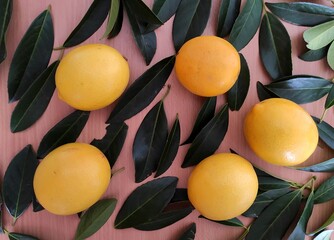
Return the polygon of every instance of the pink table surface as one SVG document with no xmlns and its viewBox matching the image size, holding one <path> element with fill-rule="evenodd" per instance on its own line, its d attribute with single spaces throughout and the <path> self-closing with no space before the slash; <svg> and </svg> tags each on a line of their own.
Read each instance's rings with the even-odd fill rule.
<svg viewBox="0 0 334 240">
<path fill-rule="evenodd" d="M 55 31 L 55 47 L 60 46 L 82 17 L 93 0 L 74 0 L 70 1 L 62 0 L 14 0 L 13 15 L 10 23 L 7 37 L 8 49 L 8 57 L 0 66 L 0 131 L 1 135 L 0 146 L 1 159 L 0 164 L 0 173 L 2 178 L 11 158 L 27 144 L 32 144 L 36 150 L 41 139 L 50 128 L 74 109 L 61 102 L 55 93 L 48 108 L 40 120 L 26 131 L 13 134 L 9 131 L 10 117 L 15 105 L 8 103 L 7 86 L 8 69 L 17 45 L 33 19 L 51 4 Z M 140 184 L 134 184 L 134 166 L 131 153 L 133 140 L 139 125 L 147 112 L 162 96 L 164 89 L 150 106 L 126 122 L 130 126 L 125 144 L 114 169 L 125 167 L 125 171 L 112 178 L 110 185 L 104 197 L 114 197 L 120 200 L 113 215 L 100 231 L 89 239 L 146 240 L 174 240 L 194 221 L 197 225 L 196 240 L 228 240 L 236 239 L 241 234 L 242 230 L 234 227 L 227 227 L 198 218 L 199 213 L 195 211 L 186 218 L 175 224 L 164 229 L 150 232 L 139 231 L 134 229 L 118 230 L 114 229 L 113 224 L 116 214 L 127 196 Z M 318 176 L 317 185 L 332 174 L 317 174 L 295 171 L 285 168 L 267 164 L 260 160 L 251 152 L 244 139 L 242 131 L 243 120 L 248 110 L 258 101 L 256 91 L 256 82 L 261 80 L 264 84 L 270 81 L 260 62 L 258 46 L 258 33 L 242 52 L 248 61 L 251 75 L 250 91 L 242 108 L 239 112 L 230 112 L 230 124 L 226 137 L 217 152 L 227 152 L 229 148 L 233 148 L 252 162 L 265 169 L 280 176 L 303 183 L 313 175 Z M 31 206 L 18 220 L 15 226 L 11 226 L 11 219 L 8 213 L 4 213 L 4 225 L 9 230 L 33 235 L 45 240 L 62 240 L 73 239 L 76 228 L 79 221 L 78 216 L 57 216 L 44 211 L 33 214 Z M 170 126 L 178 112 L 181 125 L 181 142 L 189 135 L 203 99 L 192 95 L 183 88 L 172 73 L 168 81 L 171 86 L 171 92 L 164 102 Z M 105 43 L 119 50 L 129 62 L 132 82 L 148 68 L 145 63 L 133 39 L 127 17 L 125 17 L 121 33 L 114 39 L 100 41 L 105 25 L 85 43 Z M 305 50 L 302 41 L 302 32 L 306 29 L 285 23 L 292 39 L 293 73 L 317 75 L 327 78 L 333 78 L 333 71 L 329 69 L 324 60 L 311 63 L 304 62 L 296 57 Z M 94 138 L 101 138 L 105 132 L 105 122 L 114 104 L 104 109 L 92 112 L 89 120 L 78 141 L 88 143 Z M 158 44 L 157 51 L 150 66 L 162 59 L 175 53 L 172 43 L 172 19 L 156 31 Z M 184 169 L 180 167 L 188 147 L 182 145 L 171 168 L 163 176 L 175 176 L 179 178 L 178 187 L 186 187 L 191 168 Z M 313 230 L 325 221 L 334 210 L 334 205 L 332 201 L 322 204 L 316 205 L 307 229 Z M 334 157 L 334 152 L 320 142 L 318 148 L 304 165 L 310 165 Z M 212 12 L 204 35 L 214 35 L 217 23 L 219 0 L 213 0 Z M 320 116 L 323 110 L 324 98 L 315 103 L 302 105 L 308 112 L 316 116 Z M 333 110 L 329 110 L 325 120 L 334 125 Z M 224 96 L 219 96 L 218 101 L 218 108 L 226 101 Z M 328 4 L 327 0 L 320 0 L 312 2 Z M 147 5 L 151 6 L 154 0 L 146 0 Z M 248 219 L 240 217 L 245 224 L 249 223 Z M 54 52 L 53 58 L 57 58 L 60 52 Z M 7 239 L 2 234 L 1 239 Z"/>
</svg>

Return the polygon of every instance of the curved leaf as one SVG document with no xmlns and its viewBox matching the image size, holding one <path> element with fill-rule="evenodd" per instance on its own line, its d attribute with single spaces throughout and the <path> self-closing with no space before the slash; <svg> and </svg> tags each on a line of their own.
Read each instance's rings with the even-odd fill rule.
<svg viewBox="0 0 334 240">
<path fill-rule="evenodd" d="M 244 225 L 238 218 L 228 219 L 230 220 L 217 221 L 209 219 L 201 215 L 200 214 L 199 218 L 203 218 L 210 221 L 218 223 L 223 225 L 237 227 L 244 227 Z"/>
<path fill-rule="evenodd" d="M 329 65 L 332 69 L 333 71 L 334 69 L 334 40 L 330 45 L 330 46 L 327 53 L 327 61 Z"/>
<path fill-rule="evenodd" d="M 128 197 L 119 211 L 114 224 L 115 228 L 120 229 L 128 228 L 137 226 L 145 222 L 161 213 L 162 211 L 170 201 L 174 194 L 176 186 L 178 179 L 175 177 L 164 177 L 157 179 L 153 180 L 142 185 L 135 189 Z"/>
<path fill-rule="evenodd" d="M 121 2 L 120 4 L 120 0 L 111 0 L 111 4 L 109 12 L 108 20 L 107 25 L 105 32 L 102 37 L 103 38 L 109 36 L 114 28 L 117 21 L 120 10 L 123 10 L 120 8 Z"/>
<path fill-rule="evenodd" d="M 239 111 L 242 106 L 247 96 L 249 88 L 250 82 L 250 75 L 248 65 L 246 60 L 242 54 L 240 54 L 241 68 L 240 73 L 236 82 L 230 90 L 228 91 L 227 96 L 227 100 L 229 108 L 233 111 Z"/>
<path fill-rule="evenodd" d="M 331 20 L 333 21 L 323 23 L 323 24 L 318 25 L 307 30 L 303 33 L 304 40 L 308 43 L 306 47 L 312 50 L 316 50 L 324 47 L 331 43 L 334 39 L 334 20 Z"/>
<path fill-rule="evenodd" d="M 122 122 L 127 119 L 135 115 L 149 105 L 165 84 L 174 66 L 175 56 L 171 56 L 164 59 L 157 63 L 141 75 L 123 94 L 119 99 L 117 104 L 111 113 L 106 123 Z"/>
<path fill-rule="evenodd" d="M 310 61 L 308 62 L 320 60 L 321 59 L 325 57 L 326 57 L 328 51 L 328 47 L 324 47 L 316 50 L 309 50 L 298 57 L 301 59 L 305 61 Z"/>
<path fill-rule="evenodd" d="M 32 202 L 33 204 L 33 212 L 38 212 L 44 210 L 44 208 L 38 201 L 35 194 L 34 194 Z"/>
<path fill-rule="evenodd" d="M 117 36 L 121 30 L 122 29 L 123 19 L 123 14 L 124 16 L 123 9 L 123 3 L 121 0 L 119 3 L 119 9 L 116 21 L 113 28 L 112 29 L 107 38 L 110 39 Z"/>
<path fill-rule="evenodd" d="M 278 98 L 278 96 L 274 93 L 265 87 L 262 83 L 258 81 L 256 86 L 257 88 L 257 92 L 258 98 L 261 102 L 262 101 L 266 99 L 273 98 Z"/>
<path fill-rule="evenodd" d="M 187 193 L 187 189 L 185 188 L 176 188 L 175 192 L 170 202 L 170 203 L 179 202 L 189 201 L 189 199 Z"/>
<path fill-rule="evenodd" d="M 334 172 L 334 158 L 328 160 L 311 166 L 303 167 L 297 167 L 293 169 L 295 169 L 303 171 L 314 172 Z"/>
<path fill-rule="evenodd" d="M 227 131 L 228 127 L 228 122 L 229 117 L 227 103 L 208 123 L 199 133 L 194 140 L 189 149 L 186 155 L 182 164 L 182 168 L 189 167 L 197 164 L 205 158 L 211 155 L 216 151 L 223 140 Z"/>
<path fill-rule="evenodd" d="M 182 0 L 171 0 L 173 1 L 167 0 L 155 0 L 153 6 L 152 10 L 163 23 L 167 22 L 176 12 L 181 1 Z"/>
<path fill-rule="evenodd" d="M 329 201 L 333 199 L 334 199 L 334 177 L 331 177 L 323 182 L 315 191 L 314 196 L 314 203 L 317 204 Z"/>
<path fill-rule="evenodd" d="M 180 125 L 179 121 L 178 116 L 177 116 L 175 121 L 168 136 L 164 149 L 159 160 L 156 173 L 154 177 L 157 177 L 161 175 L 166 171 L 167 171 L 173 162 L 177 154 L 180 142 Z"/>
<path fill-rule="evenodd" d="M 9 240 L 39 240 L 39 239 L 33 236 L 25 234 L 18 233 L 14 232 L 10 232 L 9 234 L 8 232 L 8 236 Z"/>
<path fill-rule="evenodd" d="M 38 148 L 37 153 L 38 158 L 43 158 L 49 153 L 56 148 L 64 144 L 68 143 L 75 142 L 78 137 L 85 126 L 89 118 L 90 112 L 80 111 L 78 110 L 73 112 L 64 118 L 49 130 L 45 135 L 41 141 Z"/>
<path fill-rule="evenodd" d="M 230 33 L 234 23 L 239 14 L 241 2 L 241 0 L 225 0 L 221 2 L 218 18 L 217 36 L 221 37 L 225 37 Z"/>
<path fill-rule="evenodd" d="M 258 178 L 259 186 L 259 190 L 264 191 L 272 190 L 273 189 L 277 189 L 288 188 L 291 186 L 290 183 L 284 180 L 270 174 L 254 166 L 254 169 Z"/>
<path fill-rule="evenodd" d="M 332 214 L 319 228 L 312 232 L 307 235 L 312 236 L 313 236 L 318 233 L 325 229 L 326 228 L 334 222 L 334 213 L 332 213 Z"/>
<path fill-rule="evenodd" d="M 42 12 L 31 24 L 19 44 L 15 52 L 10 66 L 8 80 L 8 91 L 9 101 L 12 102 L 20 99 L 25 92 L 35 80 L 45 69 L 48 65 L 53 50 L 54 38 L 54 33 L 52 19 L 49 9 Z"/>
<path fill-rule="evenodd" d="M 11 161 L 5 173 L 3 181 L 3 197 L 4 203 L 10 215 L 14 218 L 14 223 L 20 215 L 28 208 L 32 201 L 34 193 L 33 190 L 33 179 L 34 175 L 37 165 L 37 161 L 36 156 L 33 150 L 31 145 L 28 145 L 18 153 Z"/>
<path fill-rule="evenodd" d="M 64 42 L 63 47 L 67 48 L 75 46 L 85 41 L 97 31 L 101 26 L 107 17 L 108 13 L 110 9 L 111 0 L 94 0 L 93 2 L 79 23 Z"/>
<path fill-rule="evenodd" d="M 327 230 L 323 231 L 313 239 L 316 240 L 331 240 L 331 236 L 334 231 L 334 230 Z"/>
<path fill-rule="evenodd" d="M 172 34 L 175 51 L 178 52 L 182 45 L 189 40 L 202 34 L 207 24 L 209 18 L 211 7 L 211 0 L 181 0 L 176 13 L 173 24 Z"/>
<path fill-rule="evenodd" d="M 283 77 L 292 75 L 291 43 L 291 41 L 288 33 L 284 26 L 274 15 L 268 12 L 263 17 L 259 35 L 259 47 L 261 59 L 264 66 L 267 71 L 272 79 L 277 79 Z"/>
<path fill-rule="evenodd" d="M 334 104 L 334 84 L 333 84 L 327 96 L 325 104 L 325 109 L 327 109 L 331 108 Z"/>
<path fill-rule="evenodd" d="M 266 85 L 267 90 L 268 89 L 280 97 L 288 99 L 295 102 L 299 104 L 309 103 L 317 100 L 321 98 L 327 94 L 332 86 L 332 83 L 329 81 L 320 77 L 315 76 L 299 75 L 291 76 L 279 79 L 276 81 Z"/>
<path fill-rule="evenodd" d="M 245 5 L 241 12 L 237 18 L 233 26 L 228 41 L 239 51 L 245 47 L 250 41 L 254 36 L 258 29 L 260 25 L 263 7 L 262 0 L 247 0 Z"/>
<path fill-rule="evenodd" d="M 312 116 L 313 120 L 316 122 L 319 134 L 320 139 L 328 146 L 332 149 L 334 149 L 334 128 L 330 125 L 324 121 L 320 122 L 320 119 L 317 118 Z"/>
<path fill-rule="evenodd" d="M 0 63 L 5 60 L 6 56 L 7 56 L 6 43 L 6 35 L 9 23 L 11 18 L 13 5 L 12 0 L 3 0 L 0 4 L 0 50 Z"/>
<path fill-rule="evenodd" d="M 199 112 L 194 125 L 192 131 L 186 141 L 185 141 L 181 144 L 184 145 L 192 142 L 202 129 L 214 116 L 216 105 L 217 97 L 212 97 L 210 98 L 206 98 L 206 100 L 201 108 L 200 112 Z"/>
<path fill-rule="evenodd" d="M 47 68 L 41 74 L 32 84 L 26 91 L 14 109 L 11 117 L 10 128 L 13 133 L 25 130 L 35 123 L 42 115 L 46 109 L 53 95 L 55 88 L 55 73 L 57 68 L 59 64 L 59 61 L 56 61 Z"/>
<path fill-rule="evenodd" d="M 307 26 L 314 26 L 334 19 L 334 11 L 332 8 L 319 4 L 310 3 L 306 2 L 297 2 L 285 3 L 266 3 L 266 5 L 270 10 L 274 14 L 280 18 L 285 21 L 296 25 Z"/>
<path fill-rule="evenodd" d="M 194 223 L 192 223 L 186 230 L 178 239 L 179 240 L 193 240 L 195 239 L 196 229 L 196 224 Z"/>
<path fill-rule="evenodd" d="M 80 218 L 80 221 L 76 231 L 75 238 L 75 240 L 81 240 L 85 239 L 89 237 L 98 231 L 108 220 L 112 214 L 115 208 L 117 201 L 117 200 L 113 198 L 111 199 L 104 199 L 99 201 L 93 205 L 86 211 L 84 213 Z"/>
<path fill-rule="evenodd" d="M 116 161 L 122 149 L 127 135 L 128 127 L 124 122 L 120 123 L 114 123 L 110 125 L 107 127 L 107 131 L 105 135 L 102 139 L 99 140 L 95 139 L 90 144 L 100 149 L 108 159 L 111 168 L 112 168 Z"/>
</svg>

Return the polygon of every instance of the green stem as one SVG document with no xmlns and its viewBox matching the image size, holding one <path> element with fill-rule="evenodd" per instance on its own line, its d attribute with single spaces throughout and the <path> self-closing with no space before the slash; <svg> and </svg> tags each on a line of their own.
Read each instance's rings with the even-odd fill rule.
<svg viewBox="0 0 334 240">
<path fill-rule="evenodd" d="M 111 171 L 111 175 L 112 177 L 120 173 L 125 170 L 125 167 L 123 167 L 114 171 Z"/>
<path fill-rule="evenodd" d="M 328 109 L 325 109 L 323 112 L 319 122 L 320 124 L 324 119 Z"/>
<path fill-rule="evenodd" d="M 245 230 L 242 234 L 238 239 L 239 240 L 244 240 L 244 239 L 247 235 L 250 229 L 251 225 L 248 227 L 243 226 Z"/>
<path fill-rule="evenodd" d="M 52 49 L 55 51 L 59 51 L 60 50 L 67 49 L 63 46 L 60 46 Z"/>
<path fill-rule="evenodd" d="M 300 191 L 303 191 L 305 188 L 314 190 L 314 181 L 316 180 L 316 176 L 312 176 L 312 178 L 300 188 Z"/>
<path fill-rule="evenodd" d="M 267 12 L 265 4 L 265 2 L 266 1 L 262 0 L 263 7 L 263 11 L 265 15 Z"/>
<path fill-rule="evenodd" d="M 65 49 L 66 48 L 62 49 L 61 50 L 61 51 L 59 55 L 58 60 L 61 60 L 63 58 Z"/>
</svg>

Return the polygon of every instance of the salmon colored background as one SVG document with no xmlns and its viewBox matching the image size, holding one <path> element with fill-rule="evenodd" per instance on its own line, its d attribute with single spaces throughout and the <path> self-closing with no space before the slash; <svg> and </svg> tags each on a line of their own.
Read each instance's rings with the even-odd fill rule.
<svg viewBox="0 0 334 240">
<path fill-rule="evenodd" d="M 46 111 L 40 120 L 26 131 L 14 134 L 10 132 L 10 117 L 16 103 L 8 104 L 7 85 L 8 69 L 14 53 L 21 38 L 34 18 L 51 4 L 55 33 L 55 47 L 60 46 L 78 23 L 90 5 L 93 0 L 19 0 L 13 0 L 13 14 L 7 36 L 8 57 L 0 66 L 0 154 L 0 173 L 1 179 L 9 163 L 15 154 L 28 144 L 32 144 L 36 151 L 40 141 L 47 131 L 65 116 L 74 110 L 59 100 L 56 93 Z M 132 145 L 134 137 L 139 125 L 147 112 L 161 97 L 165 90 L 164 88 L 150 106 L 126 122 L 129 126 L 128 133 L 125 144 L 114 169 L 125 167 L 125 171 L 112 178 L 109 189 L 104 197 L 115 197 L 119 201 L 113 215 L 100 231 L 89 239 L 142 240 L 175 240 L 194 221 L 197 225 L 196 240 L 229 240 L 236 239 L 241 235 L 242 229 L 234 227 L 227 227 L 202 219 L 198 219 L 199 213 L 195 211 L 187 217 L 171 226 L 160 230 L 149 232 L 139 231 L 134 229 L 118 230 L 113 228 L 114 219 L 125 199 L 139 184 L 134 184 L 134 166 L 132 158 Z M 267 164 L 260 160 L 251 152 L 244 139 L 242 131 L 243 120 L 247 112 L 258 100 L 256 92 L 256 81 L 266 83 L 270 81 L 260 61 L 258 46 L 258 32 L 251 42 L 241 51 L 247 60 L 249 65 L 251 76 L 250 90 L 242 109 L 238 112 L 230 112 L 230 123 L 226 137 L 217 152 L 225 152 L 232 148 L 260 167 L 285 178 L 304 183 L 313 175 L 317 176 L 317 185 L 332 174 L 316 174 L 292 170 Z M 131 83 L 149 67 L 163 58 L 175 54 L 172 42 L 172 24 L 173 18 L 163 26 L 156 30 L 158 44 L 156 53 L 150 66 L 147 67 L 133 39 L 126 14 L 121 32 L 115 39 L 99 41 L 104 32 L 105 25 L 85 43 L 105 43 L 119 50 L 129 62 L 131 73 Z M 64 217 L 53 215 L 45 211 L 33 214 L 31 206 L 18 220 L 15 226 L 11 225 L 12 220 L 4 209 L 4 227 L 9 230 L 33 235 L 44 240 L 62 240 L 73 239 L 79 219 L 76 215 Z M 168 81 L 171 86 L 170 94 L 165 100 L 165 105 L 170 127 L 178 112 L 181 125 L 181 141 L 185 140 L 191 130 L 203 99 L 188 92 L 179 84 L 173 71 Z M 330 79 L 333 78 L 333 72 L 326 64 L 325 60 L 311 63 L 301 61 L 297 56 L 304 51 L 304 45 L 302 39 L 302 33 L 306 28 L 284 23 L 292 39 L 293 74 L 305 74 L 316 75 Z M 92 112 L 88 122 L 78 141 L 88 143 L 95 138 L 101 138 L 105 132 L 105 122 L 114 105 L 104 109 Z M 175 176 L 179 178 L 178 187 L 186 187 L 191 168 L 182 169 L 180 166 L 189 146 L 181 146 L 172 166 L 163 176 Z M 308 228 L 309 232 L 322 224 L 331 214 L 334 210 L 334 205 L 332 201 L 315 206 Z M 311 165 L 334 157 L 334 152 L 320 142 L 316 151 L 304 165 Z M 220 0 L 214 0 L 209 21 L 203 35 L 215 35 Z M 302 106 L 311 114 L 320 117 L 322 113 L 325 98 L 317 102 Z M 330 109 L 325 119 L 329 123 L 334 124 L 333 109 Z M 225 103 L 225 96 L 219 96 L 218 101 L 218 109 Z M 330 3 L 325 0 L 313 1 L 324 5 Z M 239 217 L 246 224 L 250 223 L 248 218 Z M 55 51 L 52 59 L 58 58 L 59 52 Z M 146 0 L 147 5 L 152 6 L 153 0 Z M 2 234 L 1 239 L 7 239 Z"/>
</svg>

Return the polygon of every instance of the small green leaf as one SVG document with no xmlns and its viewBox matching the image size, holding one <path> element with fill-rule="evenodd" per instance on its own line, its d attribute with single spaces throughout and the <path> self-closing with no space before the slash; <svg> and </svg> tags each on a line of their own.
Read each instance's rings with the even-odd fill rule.
<svg viewBox="0 0 334 240">
<path fill-rule="evenodd" d="M 225 0 L 221 2 L 219 12 L 218 19 L 217 36 L 222 37 L 222 38 L 228 36 L 229 32 L 230 33 L 234 23 L 239 14 L 241 2 L 241 0 Z"/>
<path fill-rule="evenodd" d="M 334 69 L 334 41 L 333 41 L 330 46 L 327 53 L 327 61 L 329 65 L 332 69 L 333 71 Z"/>
<path fill-rule="evenodd" d="M 334 230 L 327 230 L 323 231 L 313 239 L 316 240 L 331 240 L 331 236 L 334 231 Z"/>
<path fill-rule="evenodd" d="M 244 225 L 238 218 L 228 219 L 230 220 L 216 221 L 212 220 L 205 217 L 201 215 L 200 214 L 199 218 L 203 218 L 210 221 L 218 223 L 223 225 L 237 227 L 244 227 Z"/>
<path fill-rule="evenodd" d="M 31 203 L 33 199 L 34 192 L 33 191 L 33 179 L 34 175 L 37 165 L 37 161 L 36 156 L 33 150 L 31 145 L 28 145 L 20 151 L 11 161 L 5 173 L 3 181 L 3 197 L 4 203 L 10 215 L 14 218 L 14 222 L 19 218 L 24 211 L 28 208 Z"/>
<path fill-rule="evenodd" d="M 85 239 L 89 237 L 98 231 L 108 220 L 112 214 L 115 208 L 117 201 L 117 200 L 113 198 L 111 199 L 104 199 L 99 201 L 93 205 L 81 216 L 79 224 L 77 228 L 75 236 L 75 240 L 81 240 Z"/>
<path fill-rule="evenodd" d="M 264 210 L 260 215 L 253 223 L 250 228 L 250 230 L 245 239 L 248 240 L 281 239 L 285 234 L 289 226 L 295 217 L 297 215 L 302 198 L 302 194 L 300 190 L 296 190 L 277 199 Z"/>
<path fill-rule="evenodd" d="M 63 47 L 67 48 L 75 46 L 85 41 L 97 31 L 101 26 L 107 17 L 108 13 L 110 9 L 111 0 L 94 0 L 89 8 L 79 23 L 69 36 L 64 42 Z"/>
<path fill-rule="evenodd" d="M 298 104 L 310 103 L 319 99 L 326 95 L 330 90 L 332 86 L 331 82 L 323 78 L 315 76 L 301 75 L 295 75 L 293 76 L 285 77 L 278 80 L 267 85 L 265 87 L 280 97 L 288 99 L 297 103 Z"/>
<path fill-rule="evenodd" d="M 315 191 L 314 196 L 314 203 L 317 204 L 329 201 L 333 199 L 334 199 L 334 177 L 331 177 L 323 182 Z"/>
<path fill-rule="evenodd" d="M 54 41 L 54 34 L 53 23 L 49 9 L 42 12 L 31 24 L 19 44 L 15 52 L 10 66 L 8 80 L 8 91 L 9 101 L 12 102 L 20 99 L 25 92 L 35 80 L 45 69 L 47 67 L 52 53 Z"/>
<path fill-rule="evenodd" d="M 334 150 L 334 128 L 330 125 L 324 121 L 320 122 L 320 119 L 317 118 L 312 116 L 313 120 L 316 122 L 319 134 L 320 139 L 328 146 L 332 149 Z"/>
<path fill-rule="evenodd" d="M 182 45 L 189 40 L 202 34 L 207 24 L 210 14 L 212 0 L 181 0 L 176 13 L 173 24 L 172 34 L 174 45 L 176 52 L 178 52 Z"/>
<path fill-rule="evenodd" d="M 305 2 L 297 2 L 285 3 L 266 3 L 266 5 L 270 10 L 274 14 L 285 21 L 296 25 L 309 26 L 314 26 L 334 19 L 334 10 L 330 7 L 324 6 L 324 5 Z"/>
<path fill-rule="evenodd" d="M 181 144 L 184 145 L 192 142 L 205 125 L 211 120 L 214 116 L 216 105 L 217 97 L 212 97 L 210 98 L 206 98 L 206 100 L 203 105 L 197 117 L 191 133 L 190 135 L 184 143 Z"/>
<path fill-rule="evenodd" d="M 175 56 L 171 56 L 164 59 L 157 63 L 141 75 L 123 94 L 119 99 L 116 105 L 108 118 L 107 123 L 121 122 L 132 117 L 145 108 L 149 105 L 165 84 L 174 66 Z"/>
<path fill-rule="evenodd" d="M 181 133 L 179 120 L 177 116 L 175 121 L 168 136 L 164 149 L 160 158 L 158 164 L 155 176 L 153 177 L 157 177 L 163 174 L 170 167 L 174 160 L 178 151 L 179 146 L 180 142 L 180 135 Z"/>
<path fill-rule="evenodd" d="M 207 124 L 199 133 L 194 140 L 191 145 L 186 155 L 182 164 L 182 168 L 189 167 L 197 164 L 207 157 L 213 154 L 217 150 L 224 138 L 228 128 L 229 117 L 227 103 L 222 108 Z M 210 138 L 210 141 L 206 140 Z"/>
<path fill-rule="evenodd" d="M 134 140 L 132 152 L 135 165 L 135 182 L 137 183 L 143 181 L 155 171 L 159 162 L 159 160 L 164 150 L 164 147 L 166 143 L 168 134 L 168 127 L 166 115 L 164 108 L 163 100 L 161 100 L 149 111 L 143 120 L 139 127 Z"/>
<path fill-rule="evenodd" d="M 176 12 L 181 0 L 172 0 L 174 1 L 166 0 L 155 0 L 153 6 L 152 10 L 163 23 L 167 22 Z"/>
<path fill-rule="evenodd" d="M 249 88 L 250 82 L 250 75 L 248 65 L 246 60 L 242 54 L 240 54 L 241 68 L 240 73 L 236 82 L 230 90 L 228 91 L 227 96 L 227 100 L 229 108 L 233 111 L 239 111 L 242 106 L 247 96 Z"/>
<path fill-rule="evenodd" d="M 94 139 L 91 143 L 91 144 L 101 150 L 107 158 L 109 162 L 111 168 L 113 167 L 122 149 L 127 135 L 128 127 L 124 122 L 120 123 L 114 123 L 110 125 L 106 128 L 106 132 L 105 136 L 101 139 L 100 140 Z"/>
<path fill-rule="evenodd" d="M 135 189 L 128 197 L 125 201 L 123 205 L 118 213 L 114 224 L 116 229 L 122 229 L 127 228 L 134 227 L 146 222 L 152 218 L 160 214 L 170 201 L 174 194 L 176 186 L 178 179 L 175 177 L 164 177 L 153 180 L 142 185 Z"/>
<path fill-rule="evenodd" d="M 233 26 L 228 41 L 239 51 L 245 47 L 250 41 L 254 36 L 258 29 L 260 25 L 263 7 L 262 0 L 247 0 L 244 7 L 239 15 L 236 20 Z"/>
<path fill-rule="evenodd" d="M 284 26 L 274 15 L 268 12 L 263 17 L 259 35 L 259 46 L 261 59 L 264 66 L 267 71 L 272 79 L 277 79 L 283 77 L 292 75 L 291 43 L 291 41 L 288 33 Z"/>
<path fill-rule="evenodd" d="M 120 6 L 119 4 L 119 10 L 117 18 L 113 28 L 109 34 L 107 38 L 110 39 L 116 37 L 120 32 L 122 28 L 123 20 L 123 14 L 124 16 L 123 9 L 123 2 L 121 1 L 119 2 Z"/>
<path fill-rule="evenodd" d="M 26 91 L 18 103 L 15 107 L 11 116 L 10 128 L 13 133 L 25 130 L 35 123 L 43 114 L 48 106 L 54 92 L 55 88 L 55 73 L 59 63 L 57 60 L 41 73 L 38 77 L 31 85 Z"/>
<path fill-rule="evenodd" d="M 317 172 L 334 172 L 334 158 L 328 160 L 311 166 L 303 167 L 296 167 L 293 169 L 302 170 L 300 171 Z"/>
<path fill-rule="evenodd" d="M 258 81 L 256 86 L 257 88 L 257 92 L 258 98 L 261 102 L 262 101 L 266 99 L 273 98 L 278 98 L 278 96 L 274 93 L 265 87 L 262 83 Z"/>
<path fill-rule="evenodd" d="M 196 229 L 196 224 L 194 223 L 192 223 L 186 230 L 178 239 L 179 240 L 193 240 L 195 239 Z"/>
<path fill-rule="evenodd" d="M 9 234 L 8 232 L 8 236 L 9 240 L 38 240 L 40 239 L 33 236 L 25 234 L 18 233 L 14 232 L 10 232 Z"/>
<path fill-rule="evenodd" d="M 316 50 L 324 47 L 331 43 L 334 39 L 334 20 L 331 20 L 333 21 L 323 23 L 314 27 L 311 28 L 305 31 L 303 35 L 304 39 L 308 44 L 307 43 L 307 48 L 311 49 L 312 50 Z"/>
<path fill-rule="evenodd" d="M 0 63 L 5 60 L 6 56 L 7 56 L 6 43 L 6 35 L 9 23 L 11 18 L 13 5 L 12 0 L 5 0 L 0 3 L 0 49 Z"/>
<path fill-rule="evenodd" d="M 114 28 L 118 18 L 119 13 L 121 9 L 120 8 L 120 0 L 110 0 L 111 2 L 111 4 L 109 12 L 108 20 L 106 29 L 104 35 L 101 37 L 104 38 L 108 36 L 109 36 Z"/>
<path fill-rule="evenodd" d="M 319 233 L 330 225 L 334 222 L 334 213 L 332 213 L 332 214 L 319 228 L 308 234 L 309 236 L 313 236 L 317 234 L 318 233 Z"/>
<path fill-rule="evenodd" d="M 328 51 L 328 47 L 324 47 L 316 50 L 309 50 L 298 57 L 301 59 L 305 61 L 311 62 L 312 61 L 316 61 L 321 59 L 325 57 L 326 57 Z"/>
<path fill-rule="evenodd" d="M 80 111 L 78 110 L 73 112 L 64 118 L 49 130 L 44 136 L 40 143 L 38 148 L 37 153 L 38 158 L 43 158 L 49 153 L 56 148 L 64 144 L 74 142 L 76 141 L 87 122 L 90 114 L 90 112 Z"/>
</svg>

